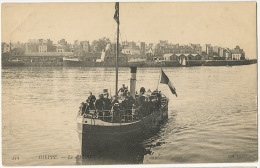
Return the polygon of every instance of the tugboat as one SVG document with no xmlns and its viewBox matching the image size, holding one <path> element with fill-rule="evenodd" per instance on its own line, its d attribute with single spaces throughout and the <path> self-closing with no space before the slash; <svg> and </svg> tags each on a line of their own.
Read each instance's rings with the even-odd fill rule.
<svg viewBox="0 0 260 168">
<path fill-rule="evenodd" d="M 150 90 L 146 91 L 143 87 L 140 90 L 140 94 L 137 94 L 136 89 L 136 77 L 137 67 L 131 67 L 130 89 L 124 86 L 118 90 L 118 68 L 119 46 L 119 2 L 116 2 L 115 7 L 115 13 L 114 18 L 117 23 L 117 44 L 116 61 L 116 72 L 115 95 L 110 99 L 108 92 L 108 89 L 104 89 L 103 94 L 97 99 L 91 94 L 86 102 L 82 102 L 77 118 L 77 130 L 79 137 L 81 148 L 81 156 L 87 156 L 104 151 L 113 150 L 113 148 L 126 147 L 136 144 L 150 137 L 160 130 L 160 127 L 163 122 L 167 121 L 168 117 L 168 98 L 157 89 L 152 92 Z M 169 79 L 162 70 L 161 78 L 160 82 L 168 85 L 173 93 L 177 96 L 176 91 Z"/>
</svg>

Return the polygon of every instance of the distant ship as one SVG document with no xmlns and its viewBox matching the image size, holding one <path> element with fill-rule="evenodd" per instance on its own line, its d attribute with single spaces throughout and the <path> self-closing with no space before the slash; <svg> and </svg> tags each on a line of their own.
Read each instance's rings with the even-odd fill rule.
<svg viewBox="0 0 260 168">
<path fill-rule="evenodd" d="M 132 66 L 141 67 L 146 65 L 147 59 L 142 59 L 138 58 L 136 59 L 132 59 L 128 60 L 128 66 L 131 67 Z"/>
<path fill-rule="evenodd" d="M 14 57 L 7 60 L 8 61 L 3 61 L 2 64 L 2 66 L 24 66 L 25 65 L 23 61 L 19 58 Z"/>
<path fill-rule="evenodd" d="M 78 67 L 84 66 L 84 61 L 79 58 L 81 57 L 75 56 L 70 56 L 66 57 L 63 57 L 63 66 L 67 66 L 69 67 L 73 66 Z"/>
</svg>

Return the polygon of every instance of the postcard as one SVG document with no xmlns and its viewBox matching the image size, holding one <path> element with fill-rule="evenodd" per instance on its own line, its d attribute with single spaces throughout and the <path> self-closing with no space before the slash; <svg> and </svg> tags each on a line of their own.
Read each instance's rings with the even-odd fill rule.
<svg viewBox="0 0 260 168">
<path fill-rule="evenodd" d="M 41 3 L 2 3 L 2 40 L 1 44 L 2 82 L 2 161 L 4 166 L 63 166 L 86 165 L 186 164 L 193 163 L 249 163 L 258 161 L 257 86 L 257 49 L 256 2 L 123 2 Z"/>
</svg>

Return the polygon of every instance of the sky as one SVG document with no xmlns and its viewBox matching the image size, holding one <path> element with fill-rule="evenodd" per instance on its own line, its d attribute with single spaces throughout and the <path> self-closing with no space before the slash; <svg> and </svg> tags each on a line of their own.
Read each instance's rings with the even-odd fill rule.
<svg viewBox="0 0 260 168">
<path fill-rule="evenodd" d="M 256 2 L 148 2 L 143 2 L 127 3 L 120 3 L 120 41 L 143 41 L 147 43 L 156 43 L 160 40 L 167 40 L 172 43 L 187 44 L 191 43 L 200 44 L 210 44 L 223 47 L 233 48 L 237 45 L 244 49 L 248 58 L 256 58 Z M 113 18 L 114 12 L 114 3 L 90 3 L 10 3 L 2 4 L 2 42 L 11 42 L 25 42 L 29 39 L 48 38 L 52 39 L 56 44 L 59 39 L 65 38 L 70 44 L 75 40 L 86 40 L 91 41 L 104 37 L 108 37 L 114 42 L 116 38 L 116 23 Z"/>
</svg>

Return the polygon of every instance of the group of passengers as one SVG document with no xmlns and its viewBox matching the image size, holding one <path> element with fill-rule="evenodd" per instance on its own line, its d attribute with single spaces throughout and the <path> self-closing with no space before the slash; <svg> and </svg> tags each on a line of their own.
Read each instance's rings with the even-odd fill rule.
<svg viewBox="0 0 260 168">
<path fill-rule="evenodd" d="M 121 111 L 124 111 L 124 115 L 137 115 L 141 117 L 142 117 L 146 116 L 159 109 L 161 105 L 161 94 L 160 92 L 156 90 L 152 92 L 151 93 L 150 89 L 146 92 L 145 88 L 141 87 L 139 95 L 136 91 L 135 96 L 136 97 L 132 97 L 127 87 L 123 84 L 121 88 L 120 88 L 118 92 L 118 96 L 113 96 L 110 100 L 109 95 L 110 94 L 106 91 L 104 91 L 104 93 L 99 95 L 98 100 L 90 91 L 90 94 L 86 101 L 87 102 L 82 102 L 81 107 L 80 106 L 81 115 L 86 114 L 87 114 L 92 110 L 94 110 L 97 115 L 100 116 L 106 116 L 110 115 L 110 111 L 113 111 L 113 115 L 115 118 L 120 118 L 120 115 L 122 115 Z"/>
</svg>

